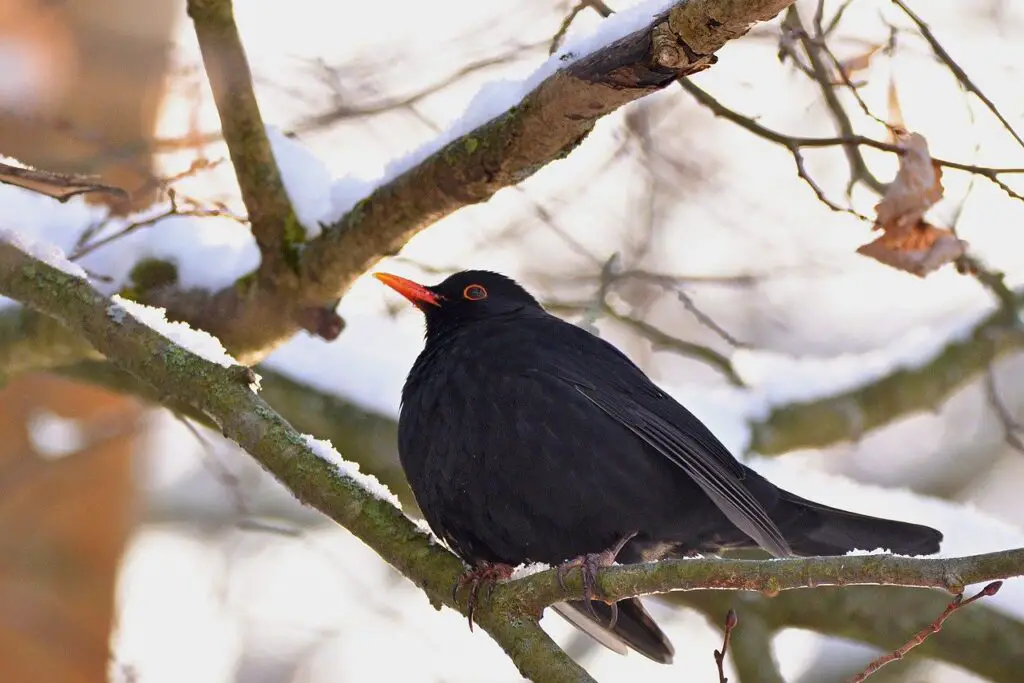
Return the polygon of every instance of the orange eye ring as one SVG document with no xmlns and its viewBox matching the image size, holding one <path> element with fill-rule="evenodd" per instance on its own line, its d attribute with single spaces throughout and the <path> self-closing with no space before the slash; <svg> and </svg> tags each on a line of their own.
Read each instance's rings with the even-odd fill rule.
<svg viewBox="0 0 1024 683">
<path fill-rule="evenodd" d="M 468 300 L 474 300 L 472 301 L 487 299 L 488 294 L 485 288 L 478 284 L 471 284 L 466 287 L 463 292 L 463 297 Z"/>
</svg>

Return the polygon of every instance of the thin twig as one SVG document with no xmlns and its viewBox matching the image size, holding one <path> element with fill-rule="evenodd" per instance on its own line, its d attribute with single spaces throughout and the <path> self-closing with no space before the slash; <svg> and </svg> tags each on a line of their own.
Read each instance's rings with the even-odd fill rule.
<svg viewBox="0 0 1024 683">
<path fill-rule="evenodd" d="M 806 184 L 810 187 L 820 202 L 832 210 L 838 212 L 850 214 L 862 221 L 872 223 L 871 219 L 851 207 L 844 207 L 837 204 L 827 197 L 824 191 L 811 176 L 805 167 L 804 158 L 799 146 L 791 145 L 790 148 L 796 166 L 798 177 L 804 180 Z"/>
<path fill-rule="evenodd" d="M 834 90 L 827 67 L 819 54 L 820 46 L 816 39 L 812 39 L 804 27 L 796 5 L 791 5 L 787 10 L 783 24 L 783 28 L 792 32 L 802 46 L 810 64 L 813 78 L 818 84 L 823 98 L 836 126 L 844 138 L 850 138 L 855 135 L 852 122 Z M 860 181 L 873 191 L 883 195 L 887 186 L 872 174 L 856 144 L 844 144 L 843 149 L 850 167 L 850 178 L 846 193 L 850 195 L 854 186 Z"/>
<path fill-rule="evenodd" d="M 764 139 L 789 149 L 824 148 L 853 145 L 873 148 L 882 151 L 898 154 L 902 154 L 904 150 L 901 146 L 860 135 L 832 137 L 804 137 L 785 134 L 766 127 L 749 117 L 726 106 L 688 79 L 681 79 L 677 82 L 702 105 L 716 115 L 726 119 L 760 138 Z M 1024 196 L 1014 190 L 998 177 L 1004 174 L 1024 174 L 1024 167 L 986 167 L 933 157 L 933 161 L 943 167 L 975 174 L 987 179 L 1013 198 L 1024 201 Z"/>
<path fill-rule="evenodd" d="M 847 683 L 861 683 L 884 666 L 894 661 L 900 660 L 913 649 L 923 643 L 927 638 L 941 630 L 943 622 L 955 611 L 972 603 L 983 597 L 996 595 L 1002 585 L 1002 581 L 996 581 L 989 584 L 974 596 L 965 600 L 962 593 L 958 594 L 942 613 L 930 624 L 917 633 L 906 643 L 894 651 L 884 655 L 871 662 L 863 671 L 849 679 Z"/>
<path fill-rule="evenodd" d="M 963 69 L 949 54 L 935 36 L 928 25 L 901 0 L 892 0 L 907 16 L 917 27 L 923 37 L 928 43 L 936 57 L 953 73 L 962 87 L 967 91 L 974 94 L 1002 124 L 1019 145 L 1024 146 L 1024 141 L 995 105 L 970 78 Z"/>
<path fill-rule="evenodd" d="M 91 242 L 79 245 L 69 256 L 70 260 L 76 261 L 100 248 L 139 230 L 153 226 L 165 220 L 173 217 L 188 216 L 202 218 L 222 217 L 231 219 L 241 223 L 247 222 L 244 218 L 235 215 L 225 208 L 221 207 L 208 208 L 194 205 L 190 199 L 186 208 L 181 208 L 178 203 L 178 195 L 171 189 L 168 193 L 170 205 L 166 210 L 147 218 L 135 221 L 126 225 L 116 232 Z M 95 228 L 89 232 L 96 233 Z"/>
<path fill-rule="evenodd" d="M 719 683 L 729 683 L 724 671 L 724 662 L 730 642 L 732 632 L 738 622 L 738 618 L 734 609 L 729 609 L 726 615 L 722 650 L 714 650 L 714 657 L 718 671 Z"/>
<path fill-rule="evenodd" d="M 291 135 L 313 131 L 341 121 L 379 115 L 393 110 L 410 108 L 425 99 L 451 86 L 467 76 L 479 71 L 508 63 L 524 52 L 536 49 L 544 44 L 522 44 L 501 54 L 466 63 L 449 75 L 407 96 L 391 99 L 384 99 L 363 105 L 341 104 L 328 111 L 307 117 L 284 134 Z M 340 99 L 345 95 L 337 85 L 335 97 Z M 178 140 L 166 140 L 161 143 L 167 145 L 177 144 Z M 337 68 L 331 67 L 328 72 L 333 73 Z"/>
<path fill-rule="evenodd" d="M 615 12 L 606 4 L 601 0 L 580 0 L 564 19 L 551 41 L 549 48 L 549 54 L 553 55 L 558 49 L 567 32 L 576 16 L 585 9 L 590 8 L 594 10 L 604 18 L 608 17 Z"/>
<path fill-rule="evenodd" d="M 1024 433 L 1024 428 L 1015 418 L 1001 397 L 996 385 L 995 374 L 991 365 L 986 368 L 986 377 L 985 384 L 989 403 L 995 411 L 1003 427 L 1005 443 L 1020 453 L 1024 454 L 1024 441 L 1021 437 L 1021 433 Z"/>
</svg>

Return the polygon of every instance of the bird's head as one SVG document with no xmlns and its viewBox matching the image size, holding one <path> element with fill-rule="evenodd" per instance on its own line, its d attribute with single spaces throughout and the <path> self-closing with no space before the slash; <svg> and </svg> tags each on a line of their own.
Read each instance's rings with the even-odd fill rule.
<svg viewBox="0 0 1024 683">
<path fill-rule="evenodd" d="M 495 272 L 480 270 L 468 270 L 455 273 L 437 285 L 425 286 L 395 275 L 384 273 L 374 273 L 376 278 L 402 295 L 423 312 L 426 318 L 428 338 L 444 332 L 481 319 L 513 313 L 526 309 L 541 310 L 540 303 L 513 279 Z"/>
</svg>

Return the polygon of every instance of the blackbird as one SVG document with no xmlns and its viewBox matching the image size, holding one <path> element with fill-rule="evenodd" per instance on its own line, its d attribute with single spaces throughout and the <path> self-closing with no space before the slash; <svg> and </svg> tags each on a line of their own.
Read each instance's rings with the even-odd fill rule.
<svg viewBox="0 0 1024 683">
<path fill-rule="evenodd" d="M 840 555 L 852 550 L 884 548 L 903 555 L 937 553 L 943 535 L 933 528 L 853 513 L 815 503 L 781 489 L 735 459 L 703 423 L 659 387 L 614 346 L 587 331 L 550 314 L 516 281 L 495 272 L 469 269 L 428 287 L 391 274 L 374 274 L 426 314 L 425 344 L 403 386 L 398 439 L 400 461 L 416 499 L 430 528 L 473 568 L 464 578 L 476 591 L 480 582 L 510 575 L 513 564 L 539 562 L 582 570 L 586 589 L 582 598 L 553 606 L 557 612 L 606 646 L 624 655 L 630 647 L 657 662 L 671 663 L 674 648 L 637 598 L 606 604 L 595 591 L 594 577 L 599 567 L 740 548 L 761 548 L 777 558 L 795 555 Z"/>
</svg>

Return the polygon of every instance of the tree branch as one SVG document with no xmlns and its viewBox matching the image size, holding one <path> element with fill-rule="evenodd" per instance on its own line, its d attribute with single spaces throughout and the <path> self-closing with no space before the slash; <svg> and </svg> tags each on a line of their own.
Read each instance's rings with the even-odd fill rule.
<svg viewBox="0 0 1024 683">
<path fill-rule="evenodd" d="M 789 591 L 772 598 L 754 593 L 744 593 L 739 596 L 733 591 L 694 591 L 674 593 L 665 598 L 672 603 L 698 609 L 716 628 L 723 612 L 741 600 L 740 623 L 757 615 L 773 632 L 783 628 L 803 628 L 826 635 L 852 639 L 886 650 L 903 641 L 946 607 L 949 597 L 937 592 L 895 587 L 859 586 L 855 587 L 816 589 L 811 597 L 804 591 Z M 948 621 L 941 631 L 914 651 L 918 654 L 959 666 L 996 683 L 1018 683 L 1024 664 L 1024 624 L 984 605 L 979 605 Z M 743 636 L 742 627 L 737 630 L 733 647 Z"/>
<path fill-rule="evenodd" d="M 917 558 L 884 554 L 870 555 L 758 560 L 732 559 L 680 559 L 641 564 L 614 566 L 603 570 L 597 579 L 602 599 L 615 600 L 648 594 L 701 589 L 728 589 L 774 593 L 793 589 L 829 586 L 878 585 L 942 588 L 952 593 L 962 592 L 965 586 L 974 583 L 1024 576 L 1024 548 L 957 558 Z M 515 606 L 517 610 L 531 611 L 581 595 L 584 583 L 577 572 L 559 582 L 556 569 L 551 569 L 499 586 L 494 592 L 494 602 L 507 608 Z"/>
<path fill-rule="evenodd" d="M 259 272 L 261 279 L 282 278 L 285 272 L 280 265 L 285 264 L 293 269 L 297 267 L 299 245 L 305 241 L 305 231 L 295 215 L 283 183 L 266 131 L 253 88 L 250 69 L 234 18 L 232 0 L 188 0 L 187 11 L 194 24 L 197 39 L 220 119 L 223 132 L 252 228 L 252 232 L 261 252 L 262 260 Z"/>
<path fill-rule="evenodd" d="M 8 243 L 0 243 L 0 294 L 17 299 L 78 332 L 120 368 L 176 400 L 189 405 L 215 422 L 226 436 L 243 447 L 302 502 L 316 508 L 360 538 L 408 578 L 421 587 L 434 605 L 462 610 L 452 597 L 451 587 L 464 569 L 464 564 L 418 529 L 403 513 L 311 450 L 305 439 L 266 404 L 248 386 L 247 370 L 237 366 L 226 368 L 198 357 L 116 308 L 84 280 L 37 261 Z M 594 680 L 547 636 L 535 619 L 539 613 L 478 611 L 478 623 L 503 647 L 524 676 L 535 681 L 574 682 Z"/>
<path fill-rule="evenodd" d="M 732 638 L 730 652 L 740 683 L 785 683 L 774 657 L 772 646 L 773 631 L 762 616 L 753 611 L 747 611 L 743 606 L 743 596 L 738 596 L 732 608 L 738 612 L 739 624 Z"/>
<path fill-rule="evenodd" d="M 331 305 L 341 297 L 353 281 L 382 257 L 397 252 L 413 235 L 460 208 L 486 200 L 500 189 L 517 184 L 551 162 L 566 156 L 586 137 L 598 119 L 632 101 L 665 88 L 680 77 L 702 70 L 715 61 L 714 53 L 728 41 L 742 36 L 754 22 L 771 19 L 794 0 L 695 0 L 679 3 L 642 29 L 552 74 L 508 111 L 456 139 L 408 171 L 382 185 L 304 247 L 298 263 L 299 284 L 290 292 L 260 285 L 257 278 L 245 278 L 234 286 L 213 294 L 167 289 L 145 293 L 144 302 L 167 308 L 169 317 L 184 320 L 215 335 L 243 362 L 257 360 L 300 328 L 304 310 Z M 251 209 L 250 216 L 255 225 L 257 217 Z"/>
<path fill-rule="evenodd" d="M 874 429 L 880 428 L 914 412 L 933 410 L 951 394 L 985 371 L 993 361 L 1024 348 L 1024 333 L 1012 308 L 1008 310 L 1004 307 L 987 317 L 966 337 L 954 339 L 930 361 L 917 367 L 902 368 L 866 385 L 828 397 L 773 408 L 764 419 L 752 423 L 750 450 L 763 455 L 777 455 L 801 448 L 822 448 L 838 442 L 854 439 Z M 1024 293 L 1018 293 L 1017 302 L 1024 300 Z"/>
</svg>

